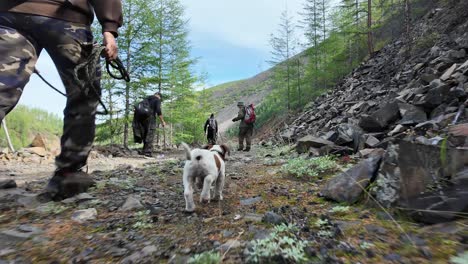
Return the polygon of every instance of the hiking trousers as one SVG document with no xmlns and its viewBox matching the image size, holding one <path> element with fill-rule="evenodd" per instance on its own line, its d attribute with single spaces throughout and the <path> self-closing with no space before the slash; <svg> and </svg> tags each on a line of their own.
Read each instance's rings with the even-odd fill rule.
<svg viewBox="0 0 468 264">
<path fill-rule="evenodd" d="M 249 149 L 251 148 L 251 144 L 253 133 L 253 126 L 249 126 L 247 127 L 240 127 L 239 129 L 239 133 L 238 137 L 239 141 L 239 149 L 243 149 L 244 147 L 244 139 L 246 143 L 246 148 Z"/>
<path fill-rule="evenodd" d="M 90 91 L 81 88 L 79 81 L 75 81 L 73 75 L 75 67 L 87 59 L 92 49 L 93 37 L 89 26 L 46 17 L 5 12 L 0 12 L 0 121 L 15 107 L 31 75 L 34 71 L 37 60 L 42 50 L 45 49 L 53 60 L 66 90 L 67 98 L 64 114 L 63 134 L 61 138 L 61 153 L 56 158 L 57 169 L 78 170 L 86 165 L 87 159 L 92 146 L 95 134 L 95 117 L 100 91 L 99 77 L 94 84 L 98 91 Z M 97 64 L 95 73 L 100 77 L 100 68 Z"/>
<path fill-rule="evenodd" d="M 142 121 L 142 125 L 144 129 L 143 132 L 143 148 L 142 150 L 144 154 L 151 155 L 153 151 L 153 145 L 154 139 L 156 132 L 157 124 L 154 116 L 151 117 L 144 121 Z"/>
<path fill-rule="evenodd" d="M 216 131 L 213 129 L 208 129 L 207 132 L 207 138 L 208 144 L 215 145 L 216 143 Z"/>
</svg>

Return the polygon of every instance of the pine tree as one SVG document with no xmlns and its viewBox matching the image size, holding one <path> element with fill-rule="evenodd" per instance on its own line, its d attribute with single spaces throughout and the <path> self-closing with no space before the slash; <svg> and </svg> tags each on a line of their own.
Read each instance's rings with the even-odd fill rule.
<svg viewBox="0 0 468 264">
<path fill-rule="evenodd" d="M 148 67 L 150 54 L 153 48 L 153 44 L 149 39 L 156 18 L 149 2 L 144 0 L 129 0 L 123 2 L 124 19 L 125 23 L 120 30 L 120 35 L 118 39 L 119 51 L 119 55 L 122 60 L 124 65 L 132 78 L 132 82 L 126 83 L 123 85 L 118 85 L 114 88 L 117 96 L 123 96 L 123 120 L 124 124 L 123 133 L 123 145 L 128 148 L 131 113 L 133 109 L 133 104 L 146 92 L 147 88 L 145 78 L 151 74 L 150 67 Z"/>
<path fill-rule="evenodd" d="M 287 109 L 291 110 L 291 82 L 294 77 L 293 70 L 294 62 L 290 60 L 297 53 L 297 39 L 294 32 L 295 26 L 292 17 L 288 13 L 286 9 L 281 15 L 280 22 L 277 35 L 271 34 L 270 43 L 272 48 L 270 64 L 275 65 L 275 72 L 277 80 L 277 86 L 281 86 L 284 80 L 286 82 L 287 92 Z"/>
</svg>

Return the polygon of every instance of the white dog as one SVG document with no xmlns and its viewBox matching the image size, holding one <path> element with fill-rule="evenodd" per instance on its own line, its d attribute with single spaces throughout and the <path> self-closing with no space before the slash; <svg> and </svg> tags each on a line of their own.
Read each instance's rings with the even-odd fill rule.
<svg viewBox="0 0 468 264">
<path fill-rule="evenodd" d="M 183 143 L 182 144 L 185 149 L 187 161 L 186 161 L 183 173 L 184 197 L 185 197 L 186 205 L 185 212 L 192 212 L 195 210 L 195 206 L 193 198 L 194 185 L 197 183 L 198 187 L 203 189 L 200 196 L 200 202 L 207 203 L 211 200 L 210 191 L 211 187 L 215 182 L 214 195 L 214 200 L 218 199 L 221 200 L 223 199 L 222 193 L 225 182 L 225 156 L 229 154 L 229 150 L 227 146 L 223 145 L 211 145 L 205 146 L 201 149 L 196 149 L 190 150 L 190 148 L 187 144 Z"/>
</svg>

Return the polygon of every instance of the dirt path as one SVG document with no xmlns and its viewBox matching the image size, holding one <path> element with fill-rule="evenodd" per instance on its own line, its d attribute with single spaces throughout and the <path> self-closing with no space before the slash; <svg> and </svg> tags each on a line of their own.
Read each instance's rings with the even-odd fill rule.
<svg viewBox="0 0 468 264">
<path fill-rule="evenodd" d="M 295 226 L 275 234 L 288 234 L 294 246 L 304 242 L 303 250 L 288 255 L 308 257 L 307 263 L 447 263 L 448 259 L 464 248 L 466 222 L 462 221 L 428 228 L 419 226 L 393 214 L 397 221 L 398 225 L 385 213 L 366 203 L 350 207 L 339 206 L 324 200 L 317 195 L 326 178 L 304 179 L 292 178 L 280 172 L 281 166 L 268 164 L 280 164 L 283 157 L 276 157 L 273 150 L 260 149 L 249 153 L 234 152 L 227 163 L 227 181 L 224 201 L 202 205 L 198 204 L 195 214 L 183 213 L 184 203 L 181 179 L 183 161 L 177 158 L 181 153 L 167 153 L 164 159 L 145 160 L 123 159 L 105 159 L 96 163 L 93 176 L 99 183 L 86 195 L 56 203 L 38 204 L 31 196 L 39 191 L 45 182 L 40 180 L 27 184 L 28 191 L 17 189 L 0 192 L 0 263 L 186 263 L 189 258 L 197 254 L 209 251 L 218 252 L 224 263 L 243 263 L 254 260 L 260 249 L 252 249 L 252 240 L 268 238 L 274 228 L 274 223 L 287 222 Z M 85 210 L 95 217 L 78 222 L 71 219 L 84 212 L 78 210 Z M 261 263 L 283 263 L 280 258 L 274 256 Z M 126 204 L 133 210 L 125 211 L 122 206 L 127 200 L 134 200 L 133 204 Z M 264 158 L 265 154 L 273 155 L 273 160 Z M 210 263 L 206 259 L 197 263 Z"/>
<path fill-rule="evenodd" d="M 34 162 L 23 162 L 19 161 L 11 162 L 4 162 L 0 168 L 0 181 L 12 179 L 21 187 L 28 183 L 39 181 L 43 181 L 50 178 L 54 171 L 55 167 L 53 160 L 46 160 L 48 161 Z M 105 157 L 95 158 L 90 158 L 88 164 L 88 172 L 101 171 L 109 171 L 124 166 L 131 166 L 137 168 L 149 163 L 153 163 L 157 161 L 165 161 L 175 158 L 171 156 L 162 155 L 153 158 L 141 157 L 119 157 L 109 158 Z"/>
</svg>

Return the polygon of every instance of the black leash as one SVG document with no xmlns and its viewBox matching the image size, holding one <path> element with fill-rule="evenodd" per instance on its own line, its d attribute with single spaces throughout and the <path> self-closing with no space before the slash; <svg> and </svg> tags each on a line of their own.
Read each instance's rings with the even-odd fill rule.
<svg viewBox="0 0 468 264">
<path fill-rule="evenodd" d="M 34 70 L 34 74 L 35 72 L 43 82 L 44 82 L 50 87 L 57 92 L 66 97 L 67 97 L 67 95 L 61 91 L 56 88 L 51 84 L 41 75 L 37 69 L 36 67 Z"/>
<path fill-rule="evenodd" d="M 96 67 L 99 63 L 99 61 L 102 51 L 106 48 L 103 46 L 93 45 L 92 51 L 90 55 L 87 60 L 80 64 L 75 67 L 73 75 L 74 79 L 80 86 L 80 90 L 88 96 L 91 90 L 97 98 L 100 104 L 104 110 L 103 112 L 99 111 L 95 114 L 101 115 L 105 115 L 110 114 L 106 107 L 101 98 L 101 94 L 99 88 L 94 85 L 96 81 L 99 81 L 100 77 L 96 73 Z M 106 60 L 106 69 L 109 75 L 113 78 L 119 80 L 125 80 L 126 82 L 130 82 L 130 77 L 128 73 L 121 60 L 117 57 L 115 60 L 111 61 Z M 35 73 L 50 87 L 62 95 L 68 97 L 67 95 L 59 90 L 51 84 L 41 75 L 37 69 L 34 69 L 34 73 Z M 110 69 L 111 67 L 119 72 L 120 76 L 114 75 Z M 85 76 L 81 80 L 80 76 Z"/>
</svg>

